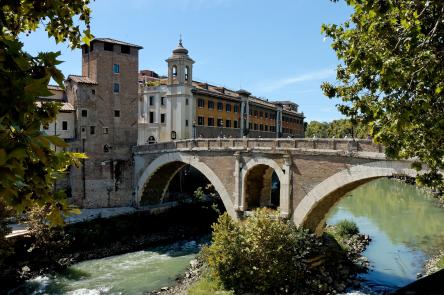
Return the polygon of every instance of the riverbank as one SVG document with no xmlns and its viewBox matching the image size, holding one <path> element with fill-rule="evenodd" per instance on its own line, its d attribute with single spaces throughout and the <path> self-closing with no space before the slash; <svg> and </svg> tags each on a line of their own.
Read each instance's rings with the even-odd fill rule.
<svg viewBox="0 0 444 295">
<path fill-rule="evenodd" d="M 108 218 L 100 218 L 90 221 L 66 225 L 63 236 L 70 242 L 64 247 L 53 249 L 48 254 L 48 249 L 32 249 L 33 237 L 27 235 L 13 238 L 14 242 L 15 254 L 8 258 L 9 269 L 2 270 L 0 276 L 0 284 L 3 289 L 9 290 L 15 288 L 25 281 L 36 276 L 49 275 L 58 272 L 63 272 L 68 266 L 81 261 L 106 257 L 145 249 L 149 247 L 167 244 L 186 239 L 194 239 L 210 232 L 212 223 L 216 221 L 218 214 L 214 211 L 203 208 L 202 204 L 184 204 L 158 214 L 143 212 L 137 212 L 130 214 Z"/>
</svg>

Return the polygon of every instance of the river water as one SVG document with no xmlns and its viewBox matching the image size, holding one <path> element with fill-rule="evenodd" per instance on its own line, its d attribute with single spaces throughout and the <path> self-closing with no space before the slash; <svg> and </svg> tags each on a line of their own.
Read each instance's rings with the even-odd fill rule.
<svg viewBox="0 0 444 295">
<path fill-rule="evenodd" d="M 105 258 L 86 261 L 72 265 L 66 273 L 53 276 L 41 276 L 28 281 L 22 290 L 20 290 L 20 294 L 58 294 L 81 295 L 117 294 L 134 295 L 143 294 L 147 291 L 159 289 L 165 286 L 173 285 L 176 277 L 184 272 L 200 249 L 201 243 L 205 243 L 208 239 L 204 238 L 198 241 L 183 241 L 169 245 Z"/>
<path fill-rule="evenodd" d="M 342 199 L 331 211 L 327 220 L 327 224 L 334 224 L 345 218 L 353 220 L 357 223 L 362 233 L 369 234 L 372 240 L 364 255 L 370 259 L 371 271 L 361 276 L 366 281 L 366 286 L 375 291 L 391 290 L 405 285 L 415 280 L 417 273 L 421 272 L 424 263 L 428 255 L 437 249 L 444 248 L 444 209 L 435 206 L 434 201 L 423 192 L 410 185 L 392 179 L 379 179 L 361 186 Z M 39 277 L 29 281 L 26 286 L 26 294 L 139 294 L 173 284 L 176 277 L 184 271 L 199 250 L 202 241 L 184 241 L 169 245 L 121 255 L 78 263 L 70 267 L 66 273 L 55 276 Z"/>
<path fill-rule="evenodd" d="M 361 232 L 369 235 L 373 239 L 364 254 L 370 261 L 370 271 L 361 277 L 367 281 L 366 285 L 375 291 L 393 290 L 416 280 L 417 274 L 423 272 L 423 266 L 428 256 L 438 249 L 444 249 L 444 209 L 438 207 L 433 199 L 423 191 L 413 186 L 391 179 L 379 179 L 358 187 L 340 201 L 330 213 L 326 224 L 334 224 L 343 219 L 349 219 L 356 222 Z"/>
</svg>

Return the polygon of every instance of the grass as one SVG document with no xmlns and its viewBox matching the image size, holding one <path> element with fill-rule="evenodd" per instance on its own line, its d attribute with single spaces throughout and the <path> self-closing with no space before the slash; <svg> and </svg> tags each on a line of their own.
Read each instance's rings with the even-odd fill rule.
<svg viewBox="0 0 444 295">
<path fill-rule="evenodd" d="M 444 255 L 441 255 L 437 263 L 437 266 L 439 270 L 442 269 L 444 269 Z"/>
<path fill-rule="evenodd" d="M 359 233 L 359 229 L 357 225 L 354 221 L 345 219 L 336 224 L 337 233 L 342 237 L 350 237 L 354 235 Z"/>
<path fill-rule="evenodd" d="M 218 280 L 214 278 L 207 273 L 204 273 L 200 278 L 199 280 L 192 284 L 188 290 L 188 295 L 206 295 L 210 294 L 221 295 L 234 295 L 234 291 L 227 291 L 223 289 L 222 283 Z"/>
<path fill-rule="evenodd" d="M 348 246 L 345 242 L 345 240 L 346 240 L 352 236 L 357 233 L 359 233 L 359 229 L 355 222 L 348 220 L 344 219 L 332 227 L 327 227 L 325 231 L 325 232 L 336 240 L 343 250 L 348 251 L 350 250 L 349 244 Z"/>
</svg>

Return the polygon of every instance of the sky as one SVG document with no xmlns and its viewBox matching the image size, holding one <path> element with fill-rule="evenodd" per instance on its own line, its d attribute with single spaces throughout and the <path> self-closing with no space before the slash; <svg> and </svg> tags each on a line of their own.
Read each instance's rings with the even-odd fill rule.
<svg viewBox="0 0 444 295">
<path fill-rule="evenodd" d="M 181 33 L 183 44 L 189 51 L 190 58 L 194 58 L 193 79 L 235 90 L 242 88 L 250 91 L 253 95 L 273 100 L 289 100 L 297 103 L 308 121 L 329 121 L 343 117 L 334 106 L 340 101 L 329 99 L 323 95 L 320 86 L 323 81 L 335 82 L 335 68 L 339 62 L 330 46 L 331 42 L 321 34 L 321 24 L 342 23 L 349 17 L 351 10 L 344 2 L 334 3 L 328 0 L 129 0 L 96 0 L 90 4 L 92 11 L 91 29 L 94 37 L 107 37 L 144 46 L 139 52 L 139 70 L 150 69 L 162 75 L 166 75 L 167 65 L 165 61 L 177 45 Z M 81 74 L 81 49 L 70 50 L 66 44 L 55 44 L 54 39 L 48 39 L 47 34 L 42 28 L 27 37 L 21 36 L 26 50 L 32 54 L 42 51 L 61 51 L 63 63 L 59 66 L 64 74 Z"/>
</svg>

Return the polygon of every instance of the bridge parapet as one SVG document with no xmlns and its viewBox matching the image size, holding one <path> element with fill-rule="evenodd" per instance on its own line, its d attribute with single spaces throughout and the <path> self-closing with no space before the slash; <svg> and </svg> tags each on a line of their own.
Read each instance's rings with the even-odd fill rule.
<svg viewBox="0 0 444 295">
<path fill-rule="evenodd" d="M 155 152 L 175 150 L 219 150 L 223 149 L 230 150 L 265 150 L 263 151 L 296 150 L 300 149 L 307 150 L 326 150 L 350 152 L 359 152 L 384 153 L 384 148 L 381 144 L 376 144 L 371 140 L 357 139 L 359 140 L 345 139 L 322 139 L 300 138 L 280 138 L 276 139 L 260 138 L 199 138 L 197 139 L 191 139 L 157 143 L 137 146 L 133 148 L 133 153 Z"/>
</svg>

